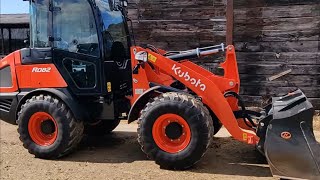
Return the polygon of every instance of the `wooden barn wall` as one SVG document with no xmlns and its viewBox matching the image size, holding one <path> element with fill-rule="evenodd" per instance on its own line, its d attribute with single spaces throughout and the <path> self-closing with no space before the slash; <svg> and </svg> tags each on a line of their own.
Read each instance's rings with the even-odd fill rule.
<svg viewBox="0 0 320 180">
<path fill-rule="evenodd" d="M 225 40 L 225 0 L 145 0 L 129 0 L 129 16 L 133 22 L 133 28 L 136 36 L 137 44 L 145 44 L 149 43 L 165 49 L 178 50 L 194 47 L 210 45 L 214 43 L 220 43 Z"/>
<path fill-rule="evenodd" d="M 320 108 L 320 0 L 234 0 L 234 44 L 237 50 L 241 83 L 241 93 L 251 105 L 263 105 L 271 96 L 289 91 L 298 87 L 302 89 L 318 109 Z M 226 32 L 226 0 L 129 0 L 129 15 L 132 20 L 137 45 L 150 44 L 169 50 L 182 50 L 225 42 Z M 197 63 L 216 73 L 217 62 L 221 60 L 221 56 L 203 59 Z M 273 81 L 267 81 L 267 78 L 291 69 L 291 73 Z"/>
<path fill-rule="evenodd" d="M 238 52 L 238 60 L 240 65 L 240 69 L 242 84 L 242 94 L 247 96 L 247 99 L 256 102 L 263 102 L 271 96 L 282 92 L 286 92 L 297 87 L 301 88 L 312 101 L 315 106 L 320 110 L 320 10 L 320 0 L 234 0 L 234 43 Z M 267 78 L 288 70 L 292 70 L 291 73 L 273 81 L 266 81 Z"/>
</svg>

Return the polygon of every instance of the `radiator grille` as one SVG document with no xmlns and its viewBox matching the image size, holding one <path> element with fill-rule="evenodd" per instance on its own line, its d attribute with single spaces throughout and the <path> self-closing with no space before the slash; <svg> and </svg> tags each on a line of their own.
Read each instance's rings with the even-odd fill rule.
<svg viewBox="0 0 320 180">
<path fill-rule="evenodd" d="M 11 105 L 13 100 L 11 99 L 0 99 L 0 111 L 2 111 L 9 112 L 10 110 Z"/>
</svg>

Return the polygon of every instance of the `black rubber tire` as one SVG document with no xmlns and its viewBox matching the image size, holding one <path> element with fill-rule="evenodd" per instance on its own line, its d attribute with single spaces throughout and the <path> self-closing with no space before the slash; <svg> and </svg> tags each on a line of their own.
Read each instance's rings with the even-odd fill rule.
<svg viewBox="0 0 320 180">
<path fill-rule="evenodd" d="M 211 116 L 207 108 L 203 105 L 201 101 L 197 100 L 193 96 L 182 93 L 171 92 L 169 93 L 165 93 L 155 98 L 145 106 L 145 108 L 141 111 L 141 115 L 138 121 L 138 141 L 141 146 L 142 151 L 146 154 L 148 158 L 153 159 L 161 168 L 168 169 L 184 170 L 189 168 L 199 161 L 210 145 L 213 137 L 213 128 Z M 174 153 L 174 154 L 166 152 L 159 148 L 155 142 L 152 135 L 152 128 L 156 119 L 162 115 L 169 113 L 177 114 L 186 120 L 190 128 L 192 136 L 189 145 L 183 150 L 178 153 Z"/>
<path fill-rule="evenodd" d="M 213 135 L 215 135 L 219 132 L 223 125 L 222 124 L 220 121 L 212 111 L 213 110 L 210 110 L 209 113 L 211 117 L 213 126 Z M 189 94 L 185 93 L 183 94 L 192 98 L 193 96 Z M 206 109 L 205 107 L 206 110 L 210 109 L 207 105 L 205 105 Z"/>
<path fill-rule="evenodd" d="M 54 159 L 66 155 L 74 150 L 82 139 L 83 131 L 84 129 L 83 122 L 79 121 L 76 121 L 71 111 L 64 102 L 50 95 L 37 95 L 39 96 L 34 96 L 26 101 L 22 106 L 20 111 L 18 114 L 18 121 L 17 119 L 18 127 L 19 137 L 22 142 L 24 147 L 32 154 L 39 158 L 48 159 Z M 49 114 L 53 117 L 57 124 L 58 128 L 58 133 L 57 138 L 53 144 L 49 146 L 41 146 L 35 143 L 31 138 L 28 131 L 28 123 L 31 116 L 37 112 L 45 112 Z"/>
<path fill-rule="evenodd" d="M 93 124 L 86 124 L 85 127 L 84 133 L 88 135 L 97 136 L 102 136 L 106 134 L 110 133 L 120 124 L 120 120 L 102 120 L 98 122 Z"/>
<path fill-rule="evenodd" d="M 214 130 L 213 135 L 215 135 L 219 132 L 222 127 L 222 124 L 216 116 L 215 114 L 211 113 L 210 112 L 213 122 L 213 128 L 214 126 L 213 130 L 213 132 Z"/>
</svg>

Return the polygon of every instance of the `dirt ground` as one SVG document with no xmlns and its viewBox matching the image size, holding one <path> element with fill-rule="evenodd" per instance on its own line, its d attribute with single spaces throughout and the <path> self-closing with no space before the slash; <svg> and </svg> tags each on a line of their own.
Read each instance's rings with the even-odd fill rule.
<svg viewBox="0 0 320 180">
<path fill-rule="evenodd" d="M 1 133 L 0 138 L 0 151 L 1 156 L 0 167 L 0 179 L 105 179 L 205 179 L 273 179 L 267 164 L 255 150 L 254 147 L 236 141 L 231 138 L 226 130 L 222 129 L 220 133 L 215 137 L 214 142 L 207 153 L 203 158 L 196 166 L 189 170 L 183 171 L 176 171 L 162 170 L 152 161 L 148 160 L 141 150 L 136 140 L 136 124 L 129 125 L 124 122 L 110 135 L 101 138 L 93 137 L 85 137 L 82 142 L 78 151 L 66 157 L 56 160 L 46 160 L 36 159 L 25 150 L 18 138 L 18 134 L 15 126 L 0 120 Z M 318 117 L 315 124 L 316 134 L 319 142 L 320 136 L 320 117 Z"/>
</svg>

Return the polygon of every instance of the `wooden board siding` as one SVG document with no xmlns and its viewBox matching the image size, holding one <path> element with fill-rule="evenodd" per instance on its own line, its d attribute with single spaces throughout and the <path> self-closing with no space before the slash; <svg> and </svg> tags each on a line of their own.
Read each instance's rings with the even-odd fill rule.
<svg viewBox="0 0 320 180">
<path fill-rule="evenodd" d="M 289 91 L 298 87 L 302 89 L 312 101 L 315 106 L 320 110 L 320 0 L 235 0 L 234 5 L 234 44 L 237 50 L 240 74 L 242 82 L 241 93 L 251 105 L 263 105 L 269 97 Z M 133 0 L 129 1 L 129 15 L 133 22 L 133 26 L 136 36 L 137 44 L 141 45 L 149 43 L 161 48 L 172 50 L 182 50 L 225 42 L 226 34 L 226 0 Z M 212 58 L 205 58 L 196 62 L 214 72 L 217 72 L 217 61 L 221 61 L 221 57 Z M 273 81 L 267 81 L 267 78 L 291 69 L 291 73 Z"/>
<path fill-rule="evenodd" d="M 133 28 L 136 36 L 137 44 L 153 44 L 164 49 L 179 50 L 198 47 L 199 46 L 205 46 L 223 42 L 225 41 L 225 30 L 226 24 L 225 13 L 226 11 L 225 0 L 180 0 L 176 1 L 170 0 L 133 0 L 129 2 L 129 16 L 133 22 Z"/>
<path fill-rule="evenodd" d="M 258 0 L 254 1 L 250 0 L 237 0 L 234 5 L 235 10 L 234 13 L 234 43 L 238 51 L 238 55 L 242 84 L 242 89 L 241 93 L 246 96 L 248 101 L 262 103 L 272 95 L 287 91 L 298 87 L 302 89 L 318 109 L 320 109 L 320 32 L 320 0 L 315 0 L 297 1 L 299 0 L 286 1 Z M 274 81 L 266 81 L 267 78 L 291 69 L 292 72 Z"/>
</svg>

